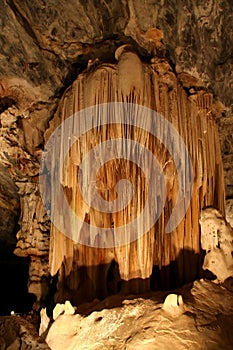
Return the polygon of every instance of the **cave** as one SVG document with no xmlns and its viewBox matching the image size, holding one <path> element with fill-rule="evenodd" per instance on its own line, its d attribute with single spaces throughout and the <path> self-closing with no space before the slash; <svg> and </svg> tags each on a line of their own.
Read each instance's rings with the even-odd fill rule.
<svg viewBox="0 0 233 350">
<path fill-rule="evenodd" d="M 123 349 L 183 348 L 231 348 L 233 341 L 231 334 L 233 308 L 233 190 L 232 39 L 232 1 L 212 0 L 202 4 L 198 1 L 124 1 L 61 1 L 55 6 L 53 1 L 0 1 L 1 7 L 0 124 L 0 271 L 2 284 L 0 295 L 0 348 L 54 349 L 67 348 Z"/>
</svg>

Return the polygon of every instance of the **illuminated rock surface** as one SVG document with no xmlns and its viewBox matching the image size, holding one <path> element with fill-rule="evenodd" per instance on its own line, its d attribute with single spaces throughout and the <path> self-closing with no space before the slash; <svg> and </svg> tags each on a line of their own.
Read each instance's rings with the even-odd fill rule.
<svg viewBox="0 0 233 350">
<path fill-rule="evenodd" d="M 201 263 L 199 218 L 201 208 L 208 206 L 215 206 L 224 214 L 224 197 L 223 174 L 220 146 L 215 121 L 215 108 L 212 101 L 212 95 L 200 89 L 189 96 L 167 61 L 163 59 L 154 58 L 151 64 L 142 63 L 132 47 L 118 48 L 117 56 L 118 60 L 117 66 L 104 64 L 82 73 L 64 95 L 45 135 L 46 141 L 58 125 L 77 112 L 92 105 L 110 102 L 125 102 L 136 103 L 153 109 L 162 116 L 156 123 L 156 128 L 161 129 L 161 139 L 165 140 L 163 144 L 148 134 L 146 130 L 139 132 L 138 128 L 123 124 L 107 126 L 97 126 L 80 137 L 78 141 L 73 143 L 69 155 L 65 158 L 62 176 L 56 173 L 57 166 L 46 171 L 52 172 L 43 192 L 52 191 L 48 200 L 56 217 L 66 216 L 66 226 L 70 228 L 70 236 L 65 235 L 52 224 L 50 242 L 50 271 L 53 276 L 59 271 L 58 283 L 57 302 L 63 302 L 68 298 L 75 304 L 94 297 L 103 298 L 110 294 L 108 277 L 113 263 L 120 271 L 113 271 L 116 284 L 112 294 L 123 289 L 125 293 L 148 291 L 150 287 L 166 289 L 176 287 L 200 277 Z M 94 181 L 101 196 L 108 201 L 114 199 L 116 183 L 124 177 L 134 184 L 135 193 L 132 201 L 124 210 L 111 214 L 104 214 L 87 205 L 83 198 L 78 181 L 79 172 L 85 155 L 98 144 L 110 140 L 126 138 L 125 135 L 149 149 L 160 163 L 164 174 L 166 193 L 165 205 L 157 222 L 142 236 L 143 227 L 137 226 L 139 238 L 120 247 L 113 243 L 113 248 L 102 248 L 97 234 L 93 236 L 84 225 L 77 226 L 76 221 L 67 218 L 60 197 L 56 199 L 56 189 L 53 178 L 62 177 L 61 184 L 72 209 L 82 221 L 91 225 L 105 228 L 112 227 L 117 237 L 117 227 L 126 225 L 141 212 L 148 199 L 146 179 L 138 167 L 123 160 L 113 160 L 100 168 Z M 162 117 L 170 121 L 184 141 L 190 155 L 193 171 L 192 199 L 186 215 L 178 226 L 169 234 L 165 233 L 166 227 L 176 205 L 180 186 L 176 172 L 187 179 L 185 183 L 189 185 L 187 160 L 180 160 L 177 170 L 172 157 L 177 152 L 181 152 L 181 148 L 175 150 L 176 144 L 168 134 L 168 128 L 163 127 Z M 74 134 L 87 122 L 77 115 L 69 129 L 64 123 L 61 129 L 62 139 L 56 143 L 56 150 L 48 160 L 47 164 L 59 164 L 58 154 L 63 151 L 65 140 L 72 140 Z M 96 109 L 94 113 L 105 123 L 111 123 L 114 114 L 120 115 L 117 105 L 111 105 L 106 115 Z M 84 192 L 91 184 L 91 174 L 86 171 L 84 175 Z M 82 235 L 90 238 L 88 247 L 77 243 Z M 155 200 L 158 212 L 163 199 L 159 193 Z M 137 107 L 132 107 L 131 113 L 142 119 Z M 192 82 L 192 77 L 185 75 L 185 83 Z M 177 205 L 181 211 L 185 203 L 181 200 Z M 161 186 L 159 182 L 152 186 L 152 191 Z M 138 154 L 131 154 L 137 165 Z M 175 151 L 173 155 L 167 151 L 168 146 Z M 103 150 L 98 157 L 102 159 L 106 156 Z M 192 191 L 187 185 L 184 191 Z M 128 140 L 125 147 L 130 145 Z M 150 220 L 149 214 L 146 220 Z"/>
<path fill-rule="evenodd" d="M 52 325 L 50 329 L 46 340 L 52 350 L 58 350 L 66 348 L 67 350 L 86 349 L 155 349 L 167 350 L 206 349 L 232 349 L 233 340 L 232 329 L 233 323 L 232 319 L 233 311 L 233 294 L 213 283 L 201 280 L 195 282 L 192 288 L 185 287 L 179 290 L 184 300 L 183 313 L 172 316 L 162 309 L 163 304 L 166 294 L 160 292 L 148 295 L 143 295 L 139 298 L 131 297 L 125 300 L 117 296 L 110 297 L 101 303 L 96 302 L 79 309 L 80 314 L 72 315 L 60 315 Z"/>
</svg>

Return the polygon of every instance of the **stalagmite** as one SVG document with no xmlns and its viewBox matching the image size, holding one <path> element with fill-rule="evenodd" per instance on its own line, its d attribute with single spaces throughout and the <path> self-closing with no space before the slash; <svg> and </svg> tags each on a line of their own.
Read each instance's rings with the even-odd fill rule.
<svg viewBox="0 0 233 350">
<path fill-rule="evenodd" d="M 204 91 L 198 91 L 190 95 L 184 89 L 166 60 L 154 58 L 151 63 L 143 63 L 135 52 L 127 45 L 116 51 L 117 64 L 102 64 L 92 70 L 84 71 L 66 91 L 61 101 L 58 109 L 45 135 L 48 140 L 55 128 L 76 112 L 88 107 L 110 102 L 129 102 L 147 107 L 159 113 L 174 126 L 186 146 L 191 159 L 193 171 L 193 182 L 191 202 L 186 214 L 179 224 L 170 234 L 166 234 L 165 230 L 181 189 L 179 188 L 178 173 L 187 183 L 191 182 L 187 173 L 175 165 L 173 155 L 166 148 L 166 144 L 171 143 L 171 149 L 182 150 L 181 144 L 174 144 L 162 122 L 156 124 L 162 139 L 167 141 L 163 144 L 144 129 L 127 124 L 117 123 L 111 125 L 111 117 L 118 110 L 110 110 L 110 114 L 99 116 L 107 122 L 92 128 L 73 143 L 64 159 L 63 172 L 60 182 L 70 206 L 80 220 L 94 226 L 113 229 L 113 242 L 117 238 L 114 233 L 119 226 L 125 226 L 142 212 L 149 195 L 148 179 L 138 165 L 129 160 L 113 158 L 102 165 L 101 160 L 105 153 L 96 153 L 95 162 L 101 165 L 96 175 L 94 188 L 105 201 L 113 201 L 117 198 L 116 185 L 121 179 L 127 179 L 133 184 L 134 190 L 132 200 L 124 209 L 116 212 L 100 212 L 89 205 L 83 198 L 79 185 L 79 172 L 81 168 L 83 187 L 91 197 L 92 170 L 81 166 L 86 155 L 96 146 L 109 140 L 126 138 L 136 141 L 151 151 L 160 164 L 164 177 L 166 192 L 166 200 L 159 219 L 147 232 L 136 240 L 124 245 L 105 248 L 92 247 L 91 243 L 105 238 L 90 235 L 90 246 L 80 244 L 65 235 L 53 224 L 51 231 L 50 254 L 50 268 L 52 276 L 58 273 L 58 286 L 57 301 L 63 302 L 68 298 L 75 306 L 80 300 L 91 299 L 97 297 L 101 298 L 121 290 L 125 292 L 138 292 L 152 288 L 171 288 L 192 280 L 199 276 L 201 267 L 199 218 L 201 209 L 212 204 L 224 214 L 224 186 L 220 148 L 217 130 L 212 112 L 212 95 Z M 63 123 L 60 129 L 62 135 L 61 144 L 57 145 L 57 152 L 63 152 L 63 145 L 72 135 L 72 130 L 66 130 Z M 53 202 L 53 186 L 51 185 L 51 201 L 55 211 L 62 213 L 62 204 Z M 86 121 L 75 118 L 73 128 L 80 129 Z M 79 227 L 78 238 L 86 234 L 84 225 Z M 64 217 L 66 227 L 76 227 L 74 222 L 70 222 Z M 118 152 L 122 148 L 127 147 L 127 143 L 117 143 Z M 181 201 L 178 206 L 182 212 L 185 203 Z M 157 198 L 156 203 L 158 211 L 161 198 Z M 54 154 L 54 169 L 58 166 Z M 161 188 L 162 182 L 154 185 Z M 137 114 L 136 106 L 133 113 Z M 150 170 L 150 163 L 146 166 Z"/>
</svg>

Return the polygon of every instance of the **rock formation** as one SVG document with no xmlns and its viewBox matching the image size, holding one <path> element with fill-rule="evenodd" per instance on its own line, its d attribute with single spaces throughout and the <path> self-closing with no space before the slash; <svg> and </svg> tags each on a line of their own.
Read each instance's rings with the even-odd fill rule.
<svg viewBox="0 0 233 350">
<path fill-rule="evenodd" d="M 0 316 L 0 348 L 5 350 L 16 350 L 21 349 L 36 350 L 34 349 L 41 350 L 48 350 L 51 348 L 39 338 L 36 328 L 32 324 L 31 319 L 30 321 L 24 318 L 17 315 L 13 316 L 6 316 L 4 317 Z"/>
<path fill-rule="evenodd" d="M 187 349 L 187 345 L 191 349 L 231 349 L 233 340 L 231 331 L 233 323 L 232 317 L 233 309 L 233 294 L 210 281 L 195 281 L 193 288 L 183 288 L 178 291 L 183 297 L 185 306 L 185 312 L 172 317 L 162 309 L 165 293 L 157 292 L 140 296 L 140 298 L 130 297 L 126 298 L 113 296 L 100 303 L 86 305 L 85 310 L 79 310 L 79 314 L 71 315 L 60 315 L 52 325 L 46 339 L 51 349 L 57 350 L 65 348 L 69 350 L 78 348 L 83 349 L 130 349 L 144 350 L 155 349 L 170 350 Z"/>
<path fill-rule="evenodd" d="M 224 216 L 224 186 L 221 155 L 223 162 L 227 198 L 231 198 L 233 193 L 232 178 L 232 60 L 231 56 L 232 44 L 232 0 L 212 0 L 203 5 L 195 1 L 178 2 L 174 0 L 165 1 L 117 1 L 113 0 L 101 2 L 97 5 L 92 1 L 59 2 L 59 6 L 52 0 L 46 2 L 21 2 L 17 0 L 0 1 L 1 44 L 0 93 L 0 199 L 1 244 L 13 248 L 17 239 L 16 256 L 30 260 L 28 290 L 36 296 L 38 303 L 35 308 L 52 301 L 56 288 L 58 301 L 69 299 L 76 304 L 82 300 L 105 296 L 118 292 L 139 292 L 151 288 L 169 288 L 194 279 L 199 275 L 201 267 L 199 215 L 202 207 L 215 206 Z M 58 124 L 75 112 L 97 103 L 113 101 L 138 103 L 159 112 L 173 124 L 185 141 L 193 164 L 194 183 L 192 201 L 184 219 L 171 235 L 164 235 L 165 226 L 174 207 L 178 190 L 175 165 L 168 151 L 158 141 L 144 133 L 139 136 L 136 127 L 130 131 L 134 140 L 140 140 L 151 149 L 161 163 L 166 182 L 167 198 L 160 218 L 147 235 L 121 248 L 103 250 L 85 247 L 75 243 L 51 226 L 49 216 L 43 206 L 39 191 L 39 167 L 44 144 Z M 73 201 L 73 208 L 85 219 L 103 226 L 118 224 L 136 214 L 136 207 L 129 208 L 127 214 L 99 216 L 80 200 L 80 193 L 74 194 L 74 176 L 81 158 L 77 156 L 85 147 L 107 139 L 107 134 L 121 137 L 128 129 L 105 128 L 100 136 L 94 131 L 83 137 L 81 147 L 77 142 L 71 150 L 72 156 L 66 159 L 69 177 L 64 179 L 63 184 L 68 199 Z M 114 161 L 99 172 L 99 189 L 102 196 L 114 199 L 114 187 L 124 171 L 130 180 L 147 184 L 146 180 L 135 165 L 129 162 Z M 135 198 L 143 205 L 145 199 L 140 190 Z M 108 178 L 110 189 L 104 190 Z M 221 152 L 219 144 L 217 126 L 220 134 Z"/>
<path fill-rule="evenodd" d="M 70 227 L 73 233 L 70 237 L 59 231 L 55 225 L 51 225 L 50 254 L 50 271 L 52 275 L 58 274 L 58 284 L 57 301 L 64 301 L 68 298 L 75 304 L 85 299 L 102 298 L 112 292 L 122 291 L 127 292 L 139 292 L 151 288 L 171 288 L 192 280 L 199 276 L 201 268 L 199 218 L 201 208 L 208 206 L 216 206 L 224 215 L 224 186 L 221 154 L 215 117 L 215 110 L 212 100 L 212 95 L 204 90 L 192 91 L 188 95 L 182 84 L 192 87 L 192 77 L 182 75 L 177 78 L 166 59 L 153 58 L 152 63 L 143 63 L 130 46 L 124 46 L 116 51 L 117 64 L 103 64 L 90 71 L 84 71 L 65 93 L 45 135 L 46 141 L 59 124 L 63 136 L 56 146 L 57 151 L 48 158 L 48 163 L 58 164 L 57 154 L 62 154 L 65 140 L 71 139 L 69 155 L 65 159 L 62 175 L 56 173 L 57 166 L 49 168 L 52 173 L 49 178 L 51 194 L 48 198 L 51 206 L 58 217 L 66 216 L 66 227 Z M 82 225 L 76 228 L 75 222 L 71 223 L 59 197 L 55 197 L 56 188 L 53 183 L 53 178 L 61 175 L 61 184 L 72 209 L 84 223 L 105 228 L 111 226 L 115 230 L 120 226 L 125 225 L 141 211 L 146 202 L 148 196 L 142 173 L 135 165 L 123 160 L 113 159 L 100 168 L 94 181 L 100 193 L 105 200 L 112 200 L 117 182 L 122 178 L 126 178 L 137 185 L 134 198 L 125 210 L 111 214 L 98 212 L 85 202 L 77 181 L 84 156 L 97 145 L 111 139 L 124 138 L 129 134 L 131 139 L 150 149 L 159 161 L 163 170 L 167 195 L 162 213 L 156 224 L 147 232 L 136 240 L 118 247 L 106 248 L 92 247 L 79 244 L 75 238 L 84 235 L 91 235 Z M 132 102 L 149 107 L 158 112 L 172 123 L 184 140 L 191 158 L 194 178 L 191 203 L 184 218 L 173 230 L 171 234 L 166 234 L 165 230 L 179 195 L 179 174 L 186 170 L 186 175 L 188 170 L 180 164 L 178 169 L 166 147 L 171 141 L 168 136 L 160 138 L 166 141 L 162 145 L 144 130 L 139 133 L 137 128 L 123 124 L 101 125 L 97 123 L 94 128 L 81 136 L 79 140 L 73 142 L 72 138 L 75 133 L 75 129 L 67 131 L 64 121 L 72 115 L 85 108 L 107 102 Z M 120 269 L 113 279 L 120 278 L 115 285 L 115 290 L 109 291 L 109 275 L 113 273 L 112 265 Z M 91 185 L 91 170 L 85 169 L 86 191 Z M 105 123 L 111 123 L 111 115 L 118 113 L 113 104 Z M 74 122 L 78 131 L 85 121 L 77 116 Z M 98 106 L 95 111 L 97 118 L 106 118 L 102 114 L 98 116 Z M 90 239 L 94 242 L 99 237 L 95 236 Z M 161 202 L 162 198 L 156 198 L 157 203 Z M 104 152 L 97 157 L 104 158 Z M 45 163 L 44 173 L 49 165 Z M 166 136 L 167 128 L 162 131 Z M 46 186 L 45 193 L 50 189 Z M 136 107 L 133 113 L 138 113 Z M 94 120 L 89 124 L 94 125 Z"/>
<path fill-rule="evenodd" d="M 231 226 L 227 224 L 221 214 L 217 210 L 212 208 L 209 208 L 202 211 L 200 219 L 201 229 L 201 246 L 206 252 L 204 261 L 203 268 L 212 272 L 217 278 L 219 282 L 223 282 L 230 277 L 233 278 L 233 231 Z"/>
<path fill-rule="evenodd" d="M 185 310 L 182 296 L 180 295 L 173 294 L 169 294 L 166 298 L 163 305 L 162 309 L 167 313 L 172 316 L 176 317 L 182 314 Z"/>
</svg>

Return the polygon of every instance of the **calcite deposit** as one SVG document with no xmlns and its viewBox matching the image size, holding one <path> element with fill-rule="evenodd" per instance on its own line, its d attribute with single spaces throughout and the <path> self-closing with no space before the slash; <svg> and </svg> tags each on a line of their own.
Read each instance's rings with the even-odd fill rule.
<svg viewBox="0 0 233 350">
<path fill-rule="evenodd" d="M 121 213 L 106 214 L 95 210 L 84 201 L 77 181 L 84 156 L 97 145 L 107 141 L 126 137 L 125 134 L 149 149 L 159 161 L 164 173 L 166 192 L 165 204 L 158 222 L 136 240 L 115 248 L 103 248 L 96 243 L 94 248 L 79 244 L 77 237 L 92 234 L 86 231 L 84 224 L 76 227 L 76 222 L 72 221 L 70 235 L 57 229 L 56 224 L 51 226 L 50 247 L 50 271 L 53 276 L 59 271 L 59 283 L 57 300 L 62 301 L 69 296 L 74 303 L 90 298 L 106 296 L 109 292 L 108 281 L 112 263 L 119 268 L 118 287 L 125 292 L 138 292 L 151 288 L 171 288 L 192 280 L 199 276 L 201 270 L 199 216 L 202 208 L 208 206 L 216 206 L 224 214 L 225 207 L 224 200 L 223 172 L 220 146 L 215 118 L 215 110 L 211 94 L 202 89 L 191 94 L 187 94 L 183 86 L 182 81 L 191 88 L 193 81 L 188 75 L 177 78 L 167 60 L 155 57 L 150 64 L 143 63 L 131 47 L 126 45 L 116 51 L 118 63 L 114 65 L 104 64 L 83 72 L 65 93 L 45 135 L 47 141 L 57 125 L 61 125 L 62 140 L 55 138 L 57 152 L 52 153 L 44 165 L 43 173 L 48 168 L 51 173 L 49 179 L 43 174 L 41 181 L 46 177 L 45 190 L 46 194 L 50 183 L 51 194 L 47 199 L 58 217 L 66 216 L 66 227 L 69 227 L 69 220 L 60 198 L 55 196 L 56 189 L 53 178 L 62 177 L 62 185 L 72 209 L 84 223 L 105 228 L 111 226 L 117 231 L 117 227 L 128 224 L 131 218 L 137 217 L 137 212 L 141 211 L 147 200 L 146 187 L 142 180 L 142 173 L 132 164 L 114 159 L 99 170 L 95 182 L 102 197 L 109 201 L 113 199 L 115 185 L 123 177 L 136 184 L 134 200 Z M 64 159 L 64 167 L 61 175 L 56 173 L 57 166 L 51 169 L 48 164 L 58 164 L 57 154 L 62 154 L 64 143 L 75 135 L 75 124 L 78 131 L 85 121 L 75 115 L 72 130 L 63 123 L 68 118 L 79 111 L 90 106 L 108 102 L 124 102 L 136 103 L 153 109 L 169 120 L 183 138 L 191 158 L 193 173 L 193 182 L 191 190 L 187 187 L 185 191 L 192 191 L 190 206 L 182 221 L 174 227 L 171 234 L 165 234 L 166 226 L 178 199 L 180 182 L 178 176 L 186 176 L 186 187 L 190 180 L 188 176 L 188 166 L 181 162 L 176 169 L 172 156 L 177 152 L 172 144 L 173 154 L 169 154 L 167 149 L 173 141 L 167 136 L 162 136 L 163 144 L 157 141 L 144 130 L 139 133 L 137 129 L 126 124 L 98 126 L 98 121 L 95 129 L 89 131 L 72 144 L 68 158 Z M 112 114 L 119 113 L 117 105 L 110 105 L 105 123 L 111 123 Z M 86 169 L 84 182 L 88 188 L 91 184 L 91 173 L 95 169 L 91 168 L 90 174 Z M 163 198 L 159 197 L 156 200 L 158 211 Z M 155 122 L 162 128 L 162 117 Z M 132 113 L 139 113 L 137 107 L 132 107 Z M 142 231 L 143 227 L 137 226 L 138 232 Z M 98 118 L 105 118 L 102 111 Z M 98 237 L 91 237 L 93 244 Z M 98 113 L 98 106 L 93 113 Z M 133 155 L 136 162 L 138 155 Z M 182 201 L 177 206 L 185 205 Z M 105 157 L 103 152 L 99 157 Z"/>
</svg>

